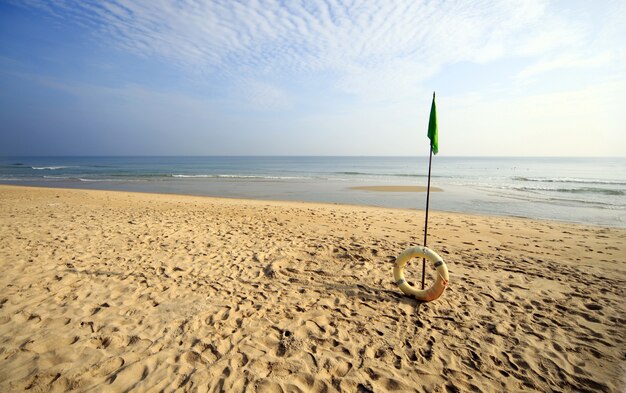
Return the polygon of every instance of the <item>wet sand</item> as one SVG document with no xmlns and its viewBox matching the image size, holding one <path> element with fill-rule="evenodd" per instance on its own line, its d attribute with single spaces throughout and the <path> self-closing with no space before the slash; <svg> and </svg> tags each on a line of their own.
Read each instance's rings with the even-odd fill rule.
<svg viewBox="0 0 626 393">
<path fill-rule="evenodd" d="M 380 192 L 426 192 L 428 187 L 422 186 L 399 186 L 395 185 L 393 186 L 362 186 L 350 187 L 350 189 L 355 190 L 369 191 Z M 439 192 L 444 191 L 440 188 L 431 186 L 430 191 L 433 192 Z"/>
</svg>

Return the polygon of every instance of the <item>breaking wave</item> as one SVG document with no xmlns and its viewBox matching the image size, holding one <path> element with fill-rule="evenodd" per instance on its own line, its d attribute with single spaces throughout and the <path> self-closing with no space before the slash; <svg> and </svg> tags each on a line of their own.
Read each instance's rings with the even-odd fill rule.
<svg viewBox="0 0 626 393">
<path fill-rule="evenodd" d="M 543 178 L 521 177 L 514 177 L 511 179 L 518 181 L 534 182 L 549 183 L 575 183 L 586 184 L 609 185 L 626 185 L 626 182 L 607 180 L 582 179 L 578 178 Z"/>
<path fill-rule="evenodd" d="M 615 196 L 619 196 L 626 195 L 623 190 L 608 189 L 588 187 L 576 188 L 571 189 L 565 188 L 559 188 L 537 187 L 514 187 L 514 189 L 522 191 L 528 191 L 553 192 L 562 193 L 585 194 L 597 194 Z"/>
</svg>

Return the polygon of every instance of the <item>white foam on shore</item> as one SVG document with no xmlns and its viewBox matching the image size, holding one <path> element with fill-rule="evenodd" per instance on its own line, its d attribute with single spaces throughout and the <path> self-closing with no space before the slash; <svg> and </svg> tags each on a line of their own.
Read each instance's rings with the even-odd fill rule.
<svg viewBox="0 0 626 393">
<path fill-rule="evenodd" d="M 556 178 L 548 178 L 528 177 L 516 176 L 511 178 L 516 181 L 532 182 L 555 183 L 577 183 L 586 184 L 609 185 L 626 185 L 626 183 L 622 181 L 592 179 L 572 178 L 568 177 Z"/>
</svg>

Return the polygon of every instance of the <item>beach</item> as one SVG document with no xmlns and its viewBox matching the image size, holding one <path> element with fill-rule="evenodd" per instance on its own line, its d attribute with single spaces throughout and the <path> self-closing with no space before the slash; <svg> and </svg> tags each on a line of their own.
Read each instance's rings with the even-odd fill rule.
<svg viewBox="0 0 626 393">
<path fill-rule="evenodd" d="M 424 304 L 403 295 L 393 282 L 392 269 L 395 258 L 407 247 L 423 245 L 424 211 L 353 205 L 220 198 L 111 191 L 1 186 L 0 196 L 0 391 L 144 391 L 359 392 L 402 391 L 435 392 L 569 391 L 622 392 L 626 385 L 626 229 L 517 218 L 430 211 L 428 246 L 444 258 L 450 272 L 450 284 L 439 300 Z M 417 286 L 422 261 L 411 261 L 404 274 Z"/>
</svg>

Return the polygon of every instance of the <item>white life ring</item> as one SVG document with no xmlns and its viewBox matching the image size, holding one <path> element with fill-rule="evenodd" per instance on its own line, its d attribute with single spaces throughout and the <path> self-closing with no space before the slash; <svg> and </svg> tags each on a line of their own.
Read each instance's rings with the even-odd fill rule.
<svg viewBox="0 0 626 393">
<path fill-rule="evenodd" d="M 446 265 L 442 259 L 438 254 L 426 247 L 417 246 L 417 247 L 408 248 L 397 257 L 393 270 L 394 280 L 404 294 L 413 296 L 419 300 L 426 301 L 431 301 L 440 297 L 448 284 L 449 276 L 448 270 Z M 409 285 L 404 276 L 404 268 L 408 261 L 415 257 L 425 258 L 430 261 L 437 271 L 437 277 L 435 282 L 428 288 L 424 290 L 419 290 Z"/>
</svg>

